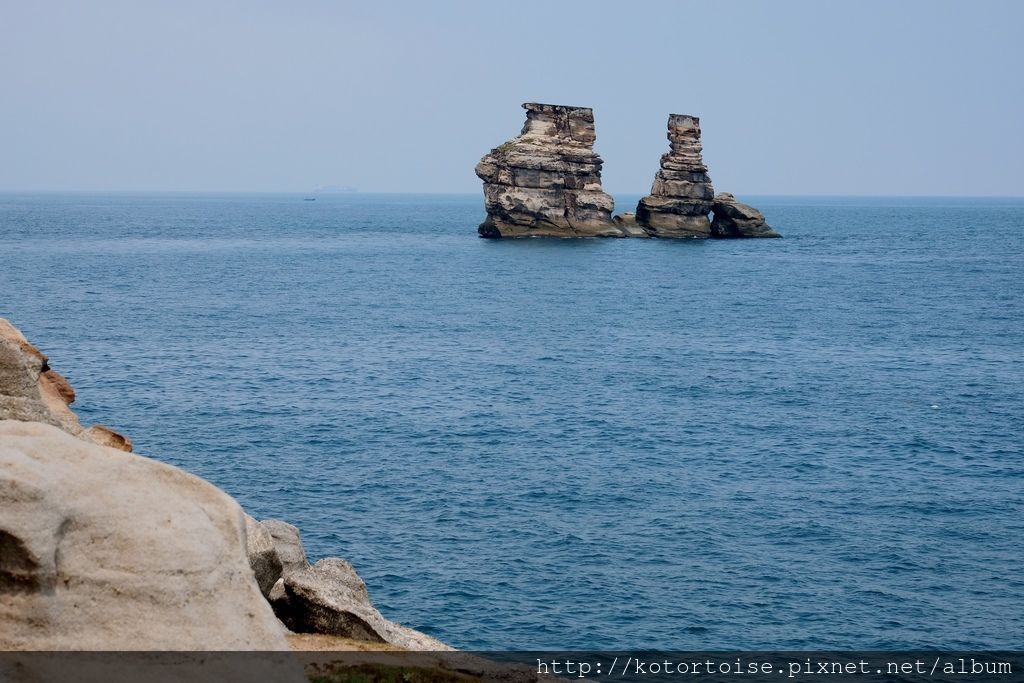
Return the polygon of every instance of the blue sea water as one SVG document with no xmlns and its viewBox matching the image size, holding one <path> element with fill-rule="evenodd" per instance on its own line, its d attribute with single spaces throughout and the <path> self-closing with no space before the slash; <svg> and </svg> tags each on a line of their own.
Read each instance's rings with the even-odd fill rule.
<svg viewBox="0 0 1024 683">
<path fill-rule="evenodd" d="M 281 517 L 301 527 L 310 557 L 342 556 L 354 563 L 384 614 L 462 648 L 1024 648 L 1024 358 L 1024 200 L 761 198 L 756 201 L 785 239 L 752 241 L 556 240 L 486 241 L 474 236 L 483 211 L 479 196 L 337 195 L 306 202 L 301 195 L 174 195 L 0 194 L 0 307 L 74 384 L 82 421 L 108 424 L 133 438 L 137 451 L 195 472 L 229 491 L 256 517 Z"/>
</svg>

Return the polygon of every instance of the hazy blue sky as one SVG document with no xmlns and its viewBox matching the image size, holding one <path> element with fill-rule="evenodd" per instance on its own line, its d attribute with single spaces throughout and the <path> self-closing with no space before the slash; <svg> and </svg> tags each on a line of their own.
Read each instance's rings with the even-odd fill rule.
<svg viewBox="0 0 1024 683">
<path fill-rule="evenodd" d="M 614 192 L 645 192 L 666 146 L 665 127 L 669 112 L 701 116 L 705 153 L 716 189 L 745 194 L 925 194 L 1024 195 L 1024 1 L 1002 2 L 554 2 L 369 2 L 211 0 L 63 2 L 0 0 L 0 189 L 167 190 L 307 190 L 319 184 L 353 185 L 364 191 L 479 191 L 472 167 L 488 149 L 517 134 L 523 121 L 522 101 L 537 101 L 592 106 L 597 120 L 597 151 L 605 158 L 605 187 Z"/>
</svg>

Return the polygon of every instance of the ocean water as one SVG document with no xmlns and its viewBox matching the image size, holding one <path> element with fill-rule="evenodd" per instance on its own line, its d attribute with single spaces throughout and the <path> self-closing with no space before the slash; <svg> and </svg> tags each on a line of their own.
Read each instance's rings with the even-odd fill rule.
<svg viewBox="0 0 1024 683">
<path fill-rule="evenodd" d="M 691 242 L 641 240 L 485 241 L 474 234 L 483 213 L 480 196 L 336 195 L 305 202 L 301 195 L 116 195 L 0 194 L 0 310 L 42 348 L 78 391 L 78 413 L 129 434 L 140 453 L 186 468 L 222 486 L 257 517 L 281 517 L 301 527 L 310 557 L 344 556 L 356 566 L 384 614 L 462 648 L 1017 648 L 1024 646 L 1024 364 L 1024 200 L 791 198 L 756 199 L 783 240 Z"/>
</svg>

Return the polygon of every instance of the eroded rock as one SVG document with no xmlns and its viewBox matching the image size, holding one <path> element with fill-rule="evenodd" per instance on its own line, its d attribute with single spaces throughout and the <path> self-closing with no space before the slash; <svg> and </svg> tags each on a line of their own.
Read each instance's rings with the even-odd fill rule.
<svg viewBox="0 0 1024 683">
<path fill-rule="evenodd" d="M 0 649 L 196 650 L 286 649 L 283 623 L 294 629 L 387 643 L 408 650 L 451 650 L 438 640 L 386 620 L 371 604 L 364 583 L 345 560 L 327 559 L 310 568 L 298 529 L 278 519 L 258 522 L 245 514 L 234 500 L 214 486 L 177 468 L 124 452 L 131 448 L 128 439 L 98 424 L 84 430 L 68 407 L 75 393 L 65 379 L 48 368 L 47 359 L 7 321 L 0 321 Z"/>
<path fill-rule="evenodd" d="M 645 238 L 649 236 L 642 226 L 637 222 L 635 213 L 626 213 L 615 215 L 613 219 L 619 230 L 627 237 L 634 237 Z"/>
<path fill-rule="evenodd" d="M 772 229 L 766 222 L 763 214 L 755 208 L 740 202 L 730 193 L 719 193 L 714 197 L 713 212 L 714 217 L 711 226 L 712 236 L 718 238 L 777 238 L 782 236 Z"/>
<path fill-rule="evenodd" d="M 651 236 L 682 238 L 706 238 L 711 236 L 711 227 L 708 215 L 712 207 L 714 192 L 703 161 L 699 117 L 672 113 L 668 120 L 668 138 L 670 142 L 670 151 L 661 157 L 660 169 L 656 173 L 650 194 L 639 201 L 636 212 L 636 220 Z"/>
<path fill-rule="evenodd" d="M 431 637 L 387 620 L 371 603 L 365 584 L 347 561 L 337 558 L 326 558 L 309 567 L 288 573 L 283 578 L 281 603 L 287 606 L 286 611 L 277 615 L 290 630 L 299 633 L 318 633 L 374 642 L 382 642 L 410 650 L 443 651 L 452 648 Z"/>
<path fill-rule="evenodd" d="M 266 594 L 275 613 L 288 630 L 298 633 L 315 633 L 388 644 L 404 649 L 429 651 L 452 650 L 449 646 L 427 635 L 387 620 L 372 604 L 365 584 L 349 562 L 339 558 L 325 558 L 309 566 L 298 528 L 279 520 L 265 520 L 258 523 L 271 537 L 282 566 L 281 576 Z"/>
<path fill-rule="evenodd" d="M 55 426 L 86 441 L 131 452 L 132 445 L 129 439 L 100 424 L 86 430 L 68 406 L 75 400 L 75 392 L 64 377 L 50 368 L 48 358 L 29 342 L 18 329 L 5 319 L 0 318 L 0 419 L 6 419 L 43 423 Z"/>
<path fill-rule="evenodd" d="M 288 647 L 281 628 L 256 585 L 247 559 L 244 513 L 233 499 L 209 483 L 168 465 L 76 438 L 56 425 L 3 419 L 0 423 L 0 622 L 0 649 L 87 650 L 276 650 Z"/>
<path fill-rule="evenodd" d="M 83 431 L 80 436 L 91 442 L 104 446 L 127 452 L 133 452 L 133 444 L 129 438 L 103 425 L 97 424 Z"/>
<path fill-rule="evenodd" d="M 249 515 L 245 515 L 246 545 L 248 560 L 262 594 L 269 598 L 272 588 L 282 575 L 283 565 L 278 555 L 273 538 L 268 530 Z"/>
<path fill-rule="evenodd" d="M 267 532 L 271 539 L 277 556 L 282 566 L 282 576 L 292 571 L 306 569 L 309 565 L 299 530 L 295 526 L 281 520 L 270 519 L 259 522 L 260 527 Z"/>
<path fill-rule="evenodd" d="M 601 183 L 602 160 L 592 148 L 596 138 L 593 113 L 590 108 L 532 103 L 524 103 L 528 117 L 520 135 L 489 152 L 476 166 L 476 173 L 483 181 L 487 217 L 478 230 L 482 237 L 512 237 L 545 236 L 561 237 L 622 236 L 612 220 L 613 199 L 603 189 Z"/>
</svg>

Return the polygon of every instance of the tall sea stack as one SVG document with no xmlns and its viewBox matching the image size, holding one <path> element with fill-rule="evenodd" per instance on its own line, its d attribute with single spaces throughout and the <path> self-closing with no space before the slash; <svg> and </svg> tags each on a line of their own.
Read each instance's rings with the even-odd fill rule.
<svg viewBox="0 0 1024 683">
<path fill-rule="evenodd" d="M 707 216 L 712 208 L 714 193 L 702 156 L 699 117 L 672 113 L 668 120 L 668 138 L 670 142 L 670 151 L 662 156 L 660 168 L 655 177 L 650 195 L 641 198 L 636 211 L 636 220 L 651 236 L 662 237 L 706 238 L 711 236 L 711 224 Z"/>
<path fill-rule="evenodd" d="M 624 236 L 612 220 L 613 199 L 603 189 L 601 183 L 602 160 L 592 148 L 596 138 L 593 113 L 590 108 L 534 103 L 524 103 L 528 117 L 520 135 L 489 152 L 476 166 L 475 172 L 484 182 L 486 218 L 479 228 L 481 237 L 510 237 L 551 236 L 555 237 Z"/>
</svg>

